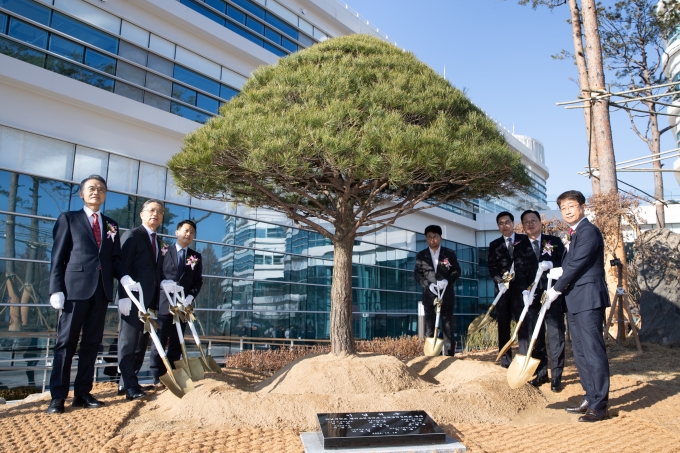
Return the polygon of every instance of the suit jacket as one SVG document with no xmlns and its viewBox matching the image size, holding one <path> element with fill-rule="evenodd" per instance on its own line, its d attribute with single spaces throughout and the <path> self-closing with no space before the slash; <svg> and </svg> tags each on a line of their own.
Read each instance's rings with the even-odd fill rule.
<svg viewBox="0 0 680 453">
<path fill-rule="evenodd" d="M 435 270 L 429 247 L 417 253 L 415 270 L 414 271 L 416 281 L 423 287 L 422 296 L 422 304 L 432 306 L 436 296 L 430 291 L 429 287 L 431 283 L 435 283 L 439 280 L 447 280 L 448 284 L 442 298 L 442 305 L 447 306 L 455 304 L 455 294 L 453 289 L 455 281 L 461 276 L 461 269 L 454 251 L 450 249 L 440 246 L 439 261 L 437 268 Z M 448 266 L 442 262 L 448 259 Z"/>
<path fill-rule="evenodd" d="M 150 239 L 144 225 L 125 231 L 121 240 L 121 252 L 123 265 L 126 272 L 133 280 L 141 284 L 146 308 L 157 309 L 158 305 L 163 258 L 162 245 L 160 238 L 156 236 L 158 255 L 157 261 L 154 255 Z M 122 298 L 128 297 L 126 291 L 120 283 L 117 297 Z"/>
<path fill-rule="evenodd" d="M 604 259 L 604 242 L 600 230 L 585 217 L 579 224 L 570 241 L 569 249 L 565 252 L 562 262 L 563 273 L 554 285 L 555 289 L 564 295 L 568 311 L 574 313 L 606 307 L 610 305 L 609 296 L 605 282 Z"/>
<path fill-rule="evenodd" d="M 539 246 L 539 260 L 531 262 L 530 269 L 528 273 L 531 277 L 533 281 L 538 270 L 538 266 L 540 262 L 548 261 L 552 262 L 554 268 L 562 266 L 562 258 L 565 249 L 561 239 L 555 236 L 542 234 Z M 531 308 L 536 311 L 541 309 L 540 299 L 543 293 L 547 288 L 547 276 L 548 272 L 544 272 L 541 277 L 534 295 L 534 300 Z M 552 250 L 548 254 L 546 246 L 551 244 Z M 530 244 L 531 246 L 531 239 L 529 239 Z M 532 253 L 534 253 L 532 247 Z"/>
<path fill-rule="evenodd" d="M 202 255 L 191 248 L 187 248 L 186 259 L 195 256 L 197 261 L 193 268 L 189 265 L 185 265 L 181 276 L 177 279 L 178 269 L 178 253 L 175 245 L 168 247 L 168 251 L 163 259 L 162 276 L 162 280 L 172 280 L 181 285 L 184 289 L 185 296 L 191 295 L 196 299 L 203 283 L 202 272 Z M 168 314 L 170 305 L 165 293 L 161 288 L 159 307 L 159 314 Z"/>
<path fill-rule="evenodd" d="M 515 278 L 511 281 L 508 292 L 515 295 L 520 294 L 527 286 L 525 283 L 528 270 L 525 268 L 527 259 L 531 262 L 531 257 L 526 254 L 527 247 L 531 247 L 530 243 L 526 242 L 529 238 L 525 235 L 516 233 L 514 242 L 513 257 L 511 258 L 503 236 L 491 242 L 489 246 L 488 263 L 489 272 L 494 282 L 498 283 L 505 272 L 509 271 L 513 263 L 515 264 L 514 270 L 515 274 Z M 495 296 L 499 292 L 496 284 L 495 291 Z"/>
<path fill-rule="evenodd" d="M 112 218 L 102 215 L 103 230 L 101 248 L 97 246 L 90 222 L 84 210 L 64 212 L 58 218 L 53 230 L 53 246 L 51 260 L 49 293 L 63 292 L 67 300 L 83 300 L 88 299 L 95 293 L 101 272 L 103 286 L 107 301 L 111 301 L 113 297 L 113 278 L 121 279 L 125 274 L 121 258 L 120 234 L 116 234 L 113 239 L 106 235 L 108 226 L 118 231 L 118 225 Z"/>
</svg>

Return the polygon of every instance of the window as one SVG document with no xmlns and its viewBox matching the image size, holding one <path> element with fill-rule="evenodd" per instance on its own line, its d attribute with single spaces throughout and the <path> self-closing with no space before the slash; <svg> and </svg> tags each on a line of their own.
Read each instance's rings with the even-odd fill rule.
<svg viewBox="0 0 680 453">
<path fill-rule="evenodd" d="M 219 96 L 220 90 L 220 84 L 184 67 L 179 65 L 175 65 L 174 74 L 174 78 L 195 87 L 212 94 Z"/>
<path fill-rule="evenodd" d="M 232 0 L 235 4 L 241 7 L 247 11 L 255 15 L 256 16 L 265 19 L 265 10 L 259 6 L 248 0 Z"/>
<path fill-rule="evenodd" d="M 166 183 L 166 168 L 141 161 L 140 166 L 138 186 L 138 193 L 142 196 L 164 200 Z"/>
<path fill-rule="evenodd" d="M 217 14 L 198 4 L 191 0 L 180 0 L 181 3 L 187 6 L 193 10 L 206 17 L 221 25 L 225 25 L 225 20 Z"/>
<path fill-rule="evenodd" d="M 136 193 L 137 189 L 137 181 L 138 177 L 139 161 L 112 154 L 110 154 L 109 161 L 107 183 L 109 190 L 117 190 L 130 193 Z"/>
<path fill-rule="evenodd" d="M 209 118 L 209 116 L 196 110 L 192 109 L 180 104 L 175 102 L 171 102 L 171 112 L 177 115 L 193 121 L 195 121 L 203 124 L 207 122 Z"/>
<path fill-rule="evenodd" d="M 255 43 L 263 47 L 264 45 L 263 40 L 259 38 L 252 33 L 247 31 L 236 25 L 229 22 L 227 22 L 226 27 L 231 30 L 238 34 Z"/>
<path fill-rule="evenodd" d="M 258 33 L 263 35 L 264 33 L 264 25 L 262 24 L 258 21 L 250 17 L 247 17 L 246 22 L 246 26 L 252 30 Z"/>
<path fill-rule="evenodd" d="M 51 10 L 44 6 L 30 0 L 0 0 L 0 6 L 17 14 L 44 25 L 49 25 L 49 21 Z"/>
<path fill-rule="evenodd" d="M 162 74 L 172 77 L 174 70 L 174 64 L 170 61 L 156 55 L 152 53 L 149 53 L 148 58 L 148 67 Z"/>
<path fill-rule="evenodd" d="M 0 166 L 7 168 L 41 175 L 52 178 L 71 180 L 75 148 L 73 144 L 6 127 L 0 126 Z"/>
<path fill-rule="evenodd" d="M 179 84 L 173 83 L 172 96 L 174 98 L 180 100 L 184 102 L 192 105 L 196 105 L 196 91 L 187 88 Z"/>
<path fill-rule="evenodd" d="M 146 87 L 158 93 L 163 94 L 167 96 L 171 96 L 173 83 L 169 80 L 149 72 L 146 76 Z"/>
<path fill-rule="evenodd" d="M 115 85 L 115 93 L 128 98 L 139 102 L 143 102 L 144 96 L 144 91 L 141 89 L 125 83 L 118 81 Z"/>
<path fill-rule="evenodd" d="M 265 30 L 265 36 L 276 44 L 281 45 L 281 35 L 277 32 L 274 31 L 268 27 L 266 27 Z"/>
<path fill-rule="evenodd" d="M 43 67 L 45 60 L 45 54 L 4 38 L 0 38 L 0 52 L 11 57 L 33 64 L 40 67 Z"/>
<path fill-rule="evenodd" d="M 298 46 L 286 37 L 282 37 L 282 46 L 291 52 L 295 52 L 298 50 Z"/>
<path fill-rule="evenodd" d="M 53 34 L 50 38 L 50 46 L 49 50 L 70 59 L 78 62 L 82 62 L 85 50 L 83 46 Z"/>
<path fill-rule="evenodd" d="M 101 53 L 88 48 L 87 47 L 85 57 L 85 64 L 101 71 L 106 72 L 113 75 L 116 71 L 116 60 Z"/>
<path fill-rule="evenodd" d="M 198 92 L 197 102 L 196 106 L 202 109 L 206 110 L 215 114 L 218 114 L 219 102 L 215 99 L 204 95 Z"/>
<path fill-rule="evenodd" d="M 227 6 L 226 3 L 220 0 L 206 0 L 206 4 L 219 11 L 224 14 L 226 11 Z"/>
<path fill-rule="evenodd" d="M 230 100 L 232 97 L 236 96 L 239 92 L 239 91 L 225 85 L 221 85 L 220 96 L 222 98 L 226 100 Z"/>
<path fill-rule="evenodd" d="M 55 11 L 53 15 L 52 24 L 53 28 L 80 40 L 88 43 L 94 46 L 117 55 L 119 40 L 109 35 Z"/>
<path fill-rule="evenodd" d="M 145 82 L 146 71 L 123 61 L 118 61 L 116 75 L 121 78 L 129 81 L 135 84 L 140 86 L 144 86 Z"/>
<path fill-rule="evenodd" d="M 5 34 L 7 30 L 8 16 L 2 13 L 0 13 L 0 33 Z"/>
<path fill-rule="evenodd" d="M 95 174 L 101 175 L 104 178 L 107 174 L 109 153 L 78 145 L 76 148 L 76 152 L 73 179 L 75 181 L 80 181 L 90 175 Z"/>
<path fill-rule="evenodd" d="M 145 66 L 147 65 L 147 58 L 148 52 L 138 47 L 128 43 L 124 41 L 120 41 L 118 55 L 126 59 Z"/>
<path fill-rule="evenodd" d="M 34 26 L 20 20 L 11 17 L 8 35 L 38 47 L 45 49 L 47 46 L 48 33 Z"/>
<path fill-rule="evenodd" d="M 298 31 L 293 27 L 289 25 L 277 17 L 268 12 L 266 14 L 266 22 L 272 25 L 282 32 L 293 38 L 297 40 L 298 36 Z"/>
<path fill-rule="evenodd" d="M 144 103 L 167 112 L 170 111 L 170 100 L 167 99 L 149 92 L 144 92 Z"/>
<path fill-rule="evenodd" d="M 227 7 L 227 15 L 232 18 L 241 23 L 244 24 L 246 23 L 246 15 L 236 8 L 233 7 L 229 5 Z"/>
</svg>

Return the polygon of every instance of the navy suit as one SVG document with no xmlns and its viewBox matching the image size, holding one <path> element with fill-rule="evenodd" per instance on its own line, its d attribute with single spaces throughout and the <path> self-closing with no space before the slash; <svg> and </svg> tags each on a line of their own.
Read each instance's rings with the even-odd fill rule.
<svg viewBox="0 0 680 453">
<path fill-rule="evenodd" d="M 508 290 L 497 302 L 495 310 L 498 327 L 498 335 L 499 351 L 509 340 L 511 335 L 510 328 L 511 320 L 519 318 L 523 305 L 521 294 L 526 287 L 524 283 L 526 270 L 521 250 L 529 246 L 526 242 L 528 236 L 521 234 L 515 234 L 513 250 L 513 255 L 511 256 L 506 244 L 504 235 L 490 243 L 488 255 L 488 267 L 490 275 L 496 284 L 500 281 L 504 273 L 509 271 L 514 263 L 515 278 L 511 282 Z M 501 364 L 506 367 L 510 365 L 512 358 L 512 351 L 508 350 L 501 358 Z M 494 296 L 498 295 L 498 289 L 497 284 L 494 288 Z"/>
<path fill-rule="evenodd" d="M 109 217 L 101 215 L 101 248 L 97 245 L 89 219 L 84 210 L 66 212 L 59 215 L 53 230 L 54 245 L 52 250 L 50 276 L 50 294 L 63 292 L 65 297 L 64 307 L 58 323 L 58 334 L 54 352 L 54 361 L 50 381 L 51 398 L 65 399 L 69 391 L 72 358 L 75 352 L 81 329 L 83 334 L 80 343 L 78 369 L 74 385 L 74 396 L 80 396 L 91 391 L 96 358 L 103 336 L 107 306 L 113 297 L 113 277 L 121 279 L 125 274 L 121 259 L 121 250 L 119 233 L 112 237 L 106 234 L 108 229 L 118 231 L 118 224 Z"/>
<path fill-rule="evenodd" d="M 455 251 L 444 247 L 440 246 L 438 266 L 435 270 L 429 247 L 417 253 L 415 271 L 415 279 L 422 287 L 422 302 L 425 313 L 426 337 L 432 337 L 435 329 L 436 311 L 434 304 L 435 295 L 429 289 L 431 283 L 436 283 L 441 280 L 447 280 L 448 284 L 442 297 L 440 315 L 442 326 L 442 332 L 444 340 L 443 354 L 452 356 L 455 352 L 453 338 L 453 314 L 455 302 L 454 284 L 461 275 L 461 269 Z"/>
<path fill-rule="evenodd" d="M 561 296 L 552 303 L 550 308 L 545 315 L 545 324 L 541 326 L 537 340 L 532 353 L 532 357 L 541 360 L 537 369 L 537 378 L 541 379 L 547 376 L 547 353 L 545 340 L 546 324 L 550 343 L 552 379 L 561 378 L 564 362 L 564 344 L 565 330 L 563 297 Z M 547 271 L 542 274 L 535 292 L 533 302 L 528 311 L 519 333 L 519 349 L 521 354 L 526 354 L 530 340 L 538 320 L 539 313 L 542 306 L 540 302 L 543 294 L 547 289 Z M 552 262 L 554 268 L 560 267 L 565 249 L 560 238 L 554 236 L 542 234 L 540 238 L 539 249 L 539 256 L 537 261 L 532 261 L 529 274 L 535 277 L 540 262 L 548 261 Z M 531 239 L 528 239 L 532 247 L 531 252 L 535 255 Z"/>
<path fill-rule="evenodd" d="M 142 286 L 145 308 L 156 310 L 158 306 L 163 256 L 164 252 L 161 240 L 156 235 L 156 243 L 157 253 L 154 255 L 150 238 L 145 227 L 141 225 L 128 231 L 123 235 L 121 248 L 123 265 L 128 275 Z M 129 316 L 121 315 L 121 319 L 118 343 L 118 361 L 125 390 L 138 386 L 137 374 L 142 366 L 150 334 L 143 332 L 143 324 L 139 319 L 139 311 L 133 303 Z M 121 284 L 118 291 L 119 298 L 129 297 Z"/>
<path fill-rule="evenodd" d="M 605 280 L 604 261 L 604 243 L 601 232 L 585 217 L 578 225 L 571 239 L 569 247 L 563 258 L 562 265 L 563 273 L 554 286 L 555 290 L 560 292 L 564 295 L 568 313 L 567 317 L 569 324 L 575 361 L 582 387 L 586 393 L 585 398 L 588 402 L 588 407 L 600 415 L 607 409 L 610 379 L 609 366 L 603 336 L 603 329 L 605 310 L 610 304 Z"/>
<path fill-rule="evenodd" d="M 168 250 L 163 260 L 162 275 L 162 280 L 173 280 L 184 288 L 185 296 L 191 295 L 196 300 L 203 283 L 202 270 L 202 255 L 189 247 L 186 251 L 185 262 L 181 274 L 178 268 L 178 253 L 175 245 L 168 246 Z M 170 304 L 164 291 L 161 289 L 159 302 L 158 319 L 159 329 L 158 333 L 161 344 L 165 345 L 168 341 L 167 355 L 169 361 L 174 367 L 174 362 L 180 359 L 181 353 L 181 348 L 176 328 L 172 321 L 172 316 L 169 312 Z M 165 374 L 166 370 L 154 343 L 152 345 L 150 356 L 150 366 L 151 372 L 155 379 Z M 185 263 L 190 257 L 195 257 L 197 261 L 193 268 Z M 187 323 L 182 322 L 181 329 L 185 333 Z"/>
</svg>

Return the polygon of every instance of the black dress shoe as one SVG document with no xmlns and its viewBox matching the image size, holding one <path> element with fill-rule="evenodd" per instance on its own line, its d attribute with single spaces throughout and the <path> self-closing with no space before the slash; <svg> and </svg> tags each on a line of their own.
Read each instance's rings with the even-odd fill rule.
<svg viewBox="0 0 680 453">
<path fill-rule="evenodd" d="M 592 409 L 588 409 L 583 416 L 579 417 L 578 422 L 594 422 L 603 420 L 609 417 L 606 409 L 599 414 Z"/>
<path fill-rule="evenodd" d="M 144 398 L 147 394 L 142 390 L 140 386 L 137 386 L 126 390 L 126 399 L 129 400 L 136 400 Z"/>
<path fill-rule="evenodd" d="M 125 395 L 126 394 L 125 389 L 123 385 L 119 385 L 118 387 L 117 394 L 119 396 Z"/>
<path fill-rule="evenodd" d="M 556 379 L 552 379 L 551 384 L 551 391 L 557 393 L 561 391 L 562 389 L 561 384 L 561 380 L 558 378 L 554 378 Z"/>
<path fill-rule="evenodd" d="M 579 406 L 569 406 L 565 409 L 568 413 L 577 414 L 584 414 L 587 412 L 588 408 L 588 403 L 586 399 L 583 399 L 580 404 Z"/>
<path fill-rule="evenodd" d="M 105 405 L 105 403 L 96 399 L 90 393 L 86 393 L 79 396 L 75 396 L 73 400 L 72 405 L 74 407 L 93 408 L 97 408 L 101 407 Z"/>
<path fill-rule="evenodd" d="M 140 388 L 144 391 L 150 391 L 155 389 L 155 386 L 153 385 L 146 385 L 144 386 L 140 386 Z"/>
<path fill-rule="evenodd" d="M 49 414 L 56 413 L 60 413 L 58 414 L 64 413 L 64 405 L 65 399 L 53 398 L 46 412 Z"/>
<path fill-rule="evenodd" d="M 543 376 L 539 377 L 537 376 L 528 383 L 535 387 L 539 387 L 542 384 L 548 381 L 548 377 L 547 376 Z"/>
</svg>

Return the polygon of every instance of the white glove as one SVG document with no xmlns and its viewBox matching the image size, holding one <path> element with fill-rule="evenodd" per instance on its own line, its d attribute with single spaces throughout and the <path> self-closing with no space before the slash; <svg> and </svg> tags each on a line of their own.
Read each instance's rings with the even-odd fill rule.
<svg viewBox="0 0 680 453">
<path fill-rule="evenodd" d="M 626 290 L 624 288 L 620 287 L 616 289 L 616 295 L 623 296 L 626 294 Z"/>
<path fill-rule="evenodd" d="M 561 294 L 561 292 L 557 291 L 553 288 L 550 288 L 547 292 L 545 304 L 545 308 L 547 311 L 550 307 L 553 301 L 557 299 Z"/>
<path fill-rule="evenodd" d="M 133 285 L 136 283 L 129 275 L 125 275 L 120 279 L 120 283 L 124 286 Z"/>
<path fill-rule="evenodd" d="M 522 293 L 523 300 L 524 304 L 524 306 L 528 308 L 532 303 L 532 302 L 529 297 L 530 294 L 528 290 L 524 290 Z"/>
<path fill-rule="evenodd" d="M 557 280 L 558 279 L 562 276 L 563 270 L 561 267 L 556 267 L 558 268 L 552 268 L 547 276 L 553 280 Z"/>
<path fill-rule="evenodd" d="M 539 268 L 543 271 L 545 271 L 553 269 L 553 263 L 550 261 L 543 261 L 539 263 Z"/>
<path fill-rule="evenodd" d="M 436 283 L 431 283 L 429 287 L 430 291 L 436 295 L 438 296 L 438 287 Z"/>
<path fill-rule="evenodd" d="M 64 308 L 65 297 L 63 292 L 55 292 L 57 293 L 53 293 L 50 297 L 50 303 L 54 309 L 55 309 L 59 310 Z"/>
<path fill-rule="evenodd" d="M 506 286 L 506 284 L 502 282 L 498 283 L 498 288 L 500 293 L 503 294 L 508 290 L 508 286 Z"/>
<path fill-rule="evenodd" d="M 442 280 L 437 282 L 437 286 L 441 291 L 443 294 L 446 289 L 448 285 L 448 281 L 446 280 Z"/>
<path fill-rule="evenodd" d="M 187 306 L 191 305 L 194 298 L 192 295 L 187 295 L 189 296 L 186 296 L 184 303 L 185 306 Z"/>
<path fill-rule="evenodd" d="M 167 289 L 168 292 L 174 292 L 175 290 L 175 282 L 172 280 L 166 279 L 168 280 L 163 280 L 160 285 L 162 289 Z"/>
<path fill-rule="evenodd" d="M 130 298 L 122 298 L 124 299 L 119 299 L 118 304 L 118 310 L 122 315 L 129 316 L 131 310 L 132 304 L 132 302 Z"/>
</svg>

